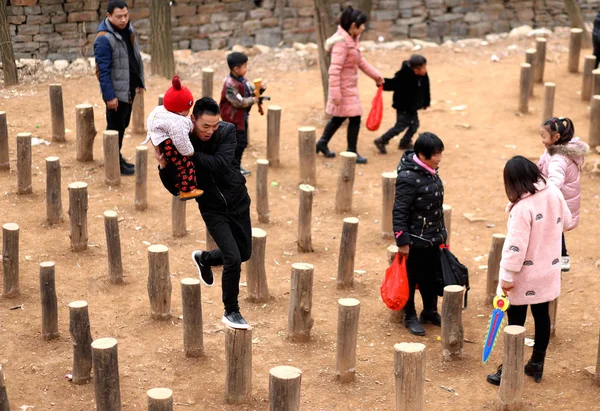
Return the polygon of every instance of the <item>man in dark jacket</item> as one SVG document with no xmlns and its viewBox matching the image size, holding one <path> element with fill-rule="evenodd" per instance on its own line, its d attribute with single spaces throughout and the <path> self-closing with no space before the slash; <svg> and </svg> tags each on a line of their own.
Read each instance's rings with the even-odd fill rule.
<svg viewBox="0 0 600 411">
<path fill-rule="evenodd" d="M 404 309 L 405 318 L 404 323 L 411 333 L 417 335 L 426 335 L 421 323 L 429 323 L 440 326 L 441 319 L 437 309 L 438 290 L 437 281 L 440 268 L 440 251 L 439 246 L 446 243 L 447 233 L 444 222 L 443 209 L 444 188 L 437 171 L 444 149 L 443 142 L 433 133 L 425 132 L 415 141 L 414 150 L 405 151 L 399 165 L 393 213 L 393 226 L 399 255 L 408 257 L 406 263 L 410 295 Z M 423 301 L 423 309 L 417 321 L 414 297 L 417 284 Z"/>
<path fill-rule="evenodd" d="M 429 78 L 427 74 L 427 60 L 422 55 L 412 55 L 408 61 L 404 61 L 401 68 L 392 79 L 386 78 L 383 85 L 384 91 L 394 91 L 393 98 L 393 106 L 396 110 L 397 119 L 395 125 L 380 137 L 374 140 L 375 145 L 381 154 L 387 154 L 386 146 L 390 140 L 402 132 L 407 129 L 399 144 L 399 149 L 405 150 L 413 147 L 411 141 L 413 136 L 417 131 L 420 125 L 417 111 L 420 109 L 427 109 L 430 105 L 430 87 Z"/>
<path fill-rule="evenodd" d="M 234 328 L 245 329 L 250 328 L 240 313 L 238 300 L 241 263 L 249 259 L 252 251 L 251 239 L 250 198 L 247 191 L 245 178 L 239 171 L 239 165 L 233 160 L 236 147 L 236 127 L 232 124 L 219 121 L 220 110 L 218 104 L 213 99 L 206 97 L 196 101 L 191 118 L 194 125 L 190 140 L 194 148 L 193 162 L 195 166 L 198 188 L 204 191 L 203 195 L 196 198 L 200 212 L 208 230 L 219 248 L 211 251 L 194 251 L 191 256 L 199 271 L 200 278 L 205 285 L 211 286 L 215 283 L 211 267 L 223 265 L 222 282 L 222 297 L 225 308 L 222 322 Z M 178 180 L 175 168 L 158 154 L 159 164 L 159 175 L 164 186 L 174 195 L 178 195 L 178 190 L 174 187 Z"/>
<path fill-rule="evenodd" d="M 107 16 L 99 25 L 94 45 L 94 52 L 96 64 L 96 74 L 99 80 L 103 98 L 106 103 L 107 130 L 114 130 L 119 132 L 119 149 L 121 149 L 125 130 L 129 125 L 132 109 L 132 105 L 137 91 L 145 88 L 143 64 L 133 28 L 129 20 L 127 5 L 123 0 L 111 0 L 107 7 Z M 120 166 L 122 175 L 134 175 L 134 165 L 125 161 L 121 155 Z"/>
</svg>

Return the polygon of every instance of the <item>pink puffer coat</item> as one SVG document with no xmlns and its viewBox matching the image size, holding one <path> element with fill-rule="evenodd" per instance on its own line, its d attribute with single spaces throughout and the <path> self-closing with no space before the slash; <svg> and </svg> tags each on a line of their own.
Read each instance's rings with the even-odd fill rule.
<svg viewBox="0 0 600 411">
<path fill-rule="evenodd" d="M 565 232 L 574 229 L 578 224 L 580 212 L 580 204 L 581 192 L 580 177 L 585 154 L 589 151 L 589 146 L 578 138 L 573 138 L 569 143 L 562 145 L 553 145 L 548 148 L 540 158 L 538 166 L 544 176 L 547 177 L 549 183 L 554 185 L 560 189 L 572 214 L 572 224 L 569 226 L 565 226 Z"/>
<path fill-rule="evenodd" d="M 360 68 L 363 72 L 376 81 L 382 79 L 381 73 L 368 63 L 362 56 L 359 46 L 359 38 L 355 39 L 339 25 L 336 34 L 329 38 L 326 42 L 325 47 L 326 51 L 332 51 L 331 64 L 329 70 L 329 90 L 326 111 L 329 115 L 340 117 L 353 117 L 362 115 L 362 109 L 360 103 L 358 85 L 358 68 Z M 334 100 L 338 100 L 338 104 L 334 104 Z"/>
</svg>

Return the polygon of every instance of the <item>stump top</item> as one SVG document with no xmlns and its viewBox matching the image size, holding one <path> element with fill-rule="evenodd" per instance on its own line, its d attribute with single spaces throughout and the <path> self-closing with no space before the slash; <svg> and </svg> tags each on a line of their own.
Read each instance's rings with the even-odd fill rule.
<svg viewBox="0 0 600 411">
<path fill-rule="evenodd" d="M 257 161 L 256 159 L 256 164 L 263 165 L 268 165 L 269 163 L 270 162 L 266 159 L 258 159 Z"/>
<path fill-rule="evenodd" d="M 424 344 L 418 343 L 401 343 L 399 344 L 395 344 L 394 347 L 395 351 L 398 352 L 415 353 L 424 351 L 426 347 Z"/>
<path fill-rule="evenodd" d="M 600 69 L 594 69 L 593 71 L 592 69 L 592 74 L 596 75 L 600 74 Z"/>
<path fill-rule="evenodd" d="M 61 83 L 52 83 L 48 85 L 50 86 L 48 87 L 62 87 Z"/>
<path fill-rule="evenodd" d="M 312 186 L 307 184 L 302 184 L 298 186 L 301 191 L 310 192 L 314 192 L 315 190 L 316 189 Z"/>
<path fill-rule="evenodd" d="M 148 252 L 151 253 L 161 253 L 168 252 L 168 247 L 164 245 L 160 244 L 155 244 L 148 247 Z"/>
<path fill-rule="evenodd" d="M 545 82 L 544 85 L 546 87 L 556 87 L 556 84 L 553 82 Z M 600 73 L 600 69 L 598 72 Z M 593 72 L 596 71 L 595 69 Z"/>
<path fill-rule="evenodd" d="M 359 223 L 359 219 L 356 217 L 346 217 L 348 218 L 344 218 L 343 221 L 345 223 L 353 224 L 357 224 Z"/>
<path fill-rule="evenodd" d="M 19 225 L 15 223 L 6 223 L 2 226 L 3 230 L 12 231 L 18 231 L 19 229 Z"/>
<path fill-rule="evenodd" d="M 116 212 L 112 210 L 108 210 L 103 213 L 104 215 L 104 217 L 111 218 L 116 218 L 118 216 L 117 212 Z"/>
<path fill-rule="evenodd" d="M 173 394 L 173 390 L 166 388 L 153 388 L 147 391 L 147 393 L 148 397 L 154 399 L 159 400 L 163 400 L 171 398 Z"/>
<path fill-rule="evenodd" d="M 136 151 L 148 151 L 148 146 L 144 145 L 139 145 L 141 146 L 136 146 Z"/>
<path fill-rule="evenodd" d="M 443 210 L 444 212 L 452 210 L 453 208 L 452 206 L 447 204 L 443 204 Z"/>
<path fill-rule="evenodd" d="M 338 304 L 342 306 L 351 307 L 358 306 L 360 305 L 360 301 L 358 299 L 352 298 L 341 298 L 338 300 Z"/>
<path fill-rule="evenodd" d="M 48 261 L 40 263 L 40 267 L 43 268 L 48 268 L 53 267 L 55 266 L 55 262 L 51 261 Z"/>
<path fill-rule="evenodd" d="M 68 186 L 69 189 L 82 189 L 87 188 L 88 184 L 84 182 L 72 182 L 74 183 L 70 183 Z"/>
<path fill-rule="evenodd" d="M 30 138 L 32 137 L 32 133 L 26 132 L 22 132 L 17 134 L 17 138 Z"/>
<path fill-rule="evenodd" d="M 239 333 L 251 332 L 253 328 L 250 324 L 248 329 L 242 329 L 230 327 L 229 325 L 225 325 L 226 332 L 229 333 L 236 333 L 241 332 Z"/>
<path fill-rule="evenodd" d="M 391 172 L 384 172 L 381 174 L 383 178 L 397 179 L 397 172 L 395 171 Z"/>
<path fill-rule="evenodd" d="M 299 127 L 298 130 L 300 132 L 315 132 L 316 130 L 316 128 L 311 126 L 302 126 L 304 127 Z"/>
<path fill-rule="evenodd" d="M 118 131 L 112 130 L 105 130 L 103 133 L 104 136 L 118 136 Z"/>
<path fill-rule="evenodd" d="M 600 95 L 595 95 L 592 97 L 592 101 L 593 100 L 597 101 L 600 100 Z"/>
<path fill-rule="evenodd" d="M 267 236 L 267 235 L 266 231 L 265 231 L 260 228 L 252 228 L 252 237 L 258 237 L 262 238 Z"/>
<path fill-rule="evenodd" d="M 50 156 L 45 158 L 46 162 L 54 162 L 59 161 L 59 157 L 55 156 Z"/>
<path fill-rule="evenodd" d="M 531 68 L 531 64 L 527 63 L 522 63 L 520 64 L 521 68 Z"/>
<path fill-rule="evenodd" d="M 102 350 L 112 349 L 112 348 L 117 346 L 117 340 L 109 337 L 110 338 L 100 338 L 93 341 L 91 345 L 93 349 Z"/>
<path fill-rule="evenodd" d="M 444 287 L 444 294 L 445 292 L 452 293 L 461 293 L 464 289 L 464 287 L 459 285 L 450 285 Z"/>
<path fill-rule="evenodd" d="M 501 239 L 505 239 L 506 237 L 506 235 L 502 233 L 495 233 L 491 236 L 494 238 Z"/>
<path fill-rule="evenodd" d="M 4 378 L 4 373 L 2 365 L 0 363 L 0 388 L 1 388 L 5 387 Z"/>
<path fill-rule="evenodd" d="M 93 106 L 90 104 L 80 104 L 75 106 L 77 110 L 82 110 L 93 109 Z"/>
<path fill-rule="evenodd" d="M 200 280 L 196 278 L 185 278 L 180 281 L 180 283 L 183 285 L 198 285 L 200 284 Z"/>
<path fill-rule="evenodd" d="M 6 112 L 4 111 L 0 111 L 0 116 L 5 116 L 6 114 Z"/>
<path fill-rule="evenodd" d="M 278 379 L 282 379 L 289 380 L 298 378 L 302 376 L 302 371 L 296 367 L 288 366 L 277 366 L 270 369 L 269 374 Z"/>
<path fill-rule="evenodd" d="M 268 111 L 281 111 L 281 107 L 279 106 L 274 105 L 271 105 L 268 107 Z"/>
<path fill-rule="evenodd" d="M 293 263 L 292 265 L 292 269 L 299 270 L 305 270 L 303 271 L 313 270 L 314 268 L 315 267 L 311 264 L 307 263 Z"/>
<path fill-rule="evenodd" d="M 527 54 L 534 54 L 538 51 L 534 48 L 528 48 L 526 51 Z"/>
<path fill-rule="evenodd" d="M 78 301 L 74 301 L 68 304 L 69 307 L 74 309 L 87 307 L 88 305 L 87 301 L 80 300 Z"/>
<path fill-rule="evenodd" d="M 580 28 L 572 28 L 571 27 L 570 32 L 574 34 L 578 34 L 583 33 L 583 30 Z"/>
<path fill-rule="evenodd" d="M 524 334 L 526 330 L 524 326 L 509 325 L 504 328 L 504 333 L 507 334 L 513 335 Z"/>
<path fill-rule="evenodd" d="M 338 154 L 342 157 L 344 157 L 350 159 L 355 159 L 357 156 L 357 154 L 352 152 L 347 152 L 345 151 Z"/>
<path fill-rule="evenodd" d="M 587 55 L 585 55 L 584 59 L 587 60 L 594 60 L 595 63 L 595 56 L 590 54 Z"/>
<path fill-rule="evenodd" d="M 540 42 L 544 43 L 548 41 L 547 40 L 545 37 L 537 37 L 536 40 L 536 42 Z"/>
<path fill-rule="evenodd" d="M 394 253 L 397 253 L 398 251 L 398 247 L 395 245 L 391 245 L 387 247 L 387 251 Z"/>
</svg>

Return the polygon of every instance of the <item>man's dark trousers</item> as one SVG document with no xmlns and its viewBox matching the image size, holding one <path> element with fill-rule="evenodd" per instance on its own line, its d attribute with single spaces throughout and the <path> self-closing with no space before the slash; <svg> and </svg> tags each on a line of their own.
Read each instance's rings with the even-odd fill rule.
<svg viewBox="0 0 600 411">
<path fill-rule="evenodd" d="M 390 140 L 407 129 L 399 144 L 407 144 L 411 142 L 412 138 L 417 131 L 420 124 L 417 111 L 411 112 L 397 111 L 397 117 L 395 125 L 379 138 L 386 144 L 388 144 Z"/>
<path fill-rule="evenodd" d="M 107 106 L 106 110 L 107 130 L 113 130 L 119 132 L 119 150 L 121 150 L 125 131 L 129 124 L 131 119 L 133 99 L 132 99 L 131 103 L 124 102 L 122 101 L 118 101 L 118 106 L 117 110 L 110 110 Z"/>
</svg>

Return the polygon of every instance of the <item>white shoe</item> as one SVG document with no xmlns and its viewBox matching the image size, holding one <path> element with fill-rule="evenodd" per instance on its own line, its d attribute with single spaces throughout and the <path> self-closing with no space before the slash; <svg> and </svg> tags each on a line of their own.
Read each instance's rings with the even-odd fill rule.
<svg viewBox="0 0 600 411">
<path fill-rule="evenodd" d="M 570 270 L 570 257 L 568 256 L 563 256 L 561 262 L 561 271 L 564 272 L 569 272 Z"/>
</svg>

